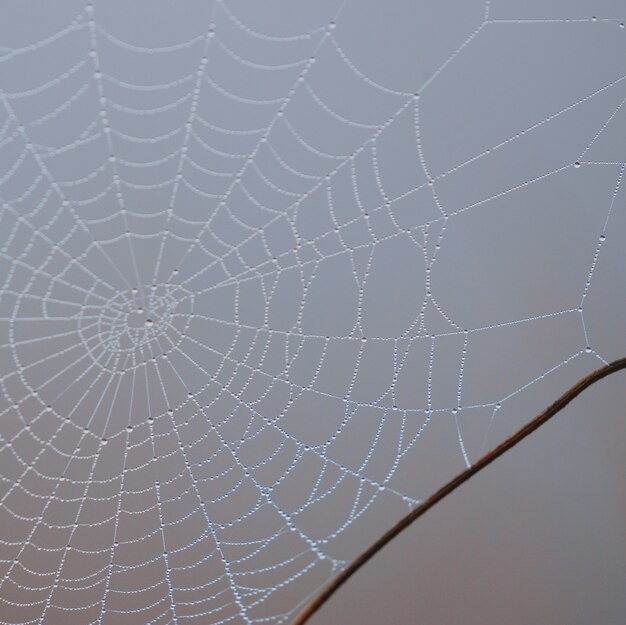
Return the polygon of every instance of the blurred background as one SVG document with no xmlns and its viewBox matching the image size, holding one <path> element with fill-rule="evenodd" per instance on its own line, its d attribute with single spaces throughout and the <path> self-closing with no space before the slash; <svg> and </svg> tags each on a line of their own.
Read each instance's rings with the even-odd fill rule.
<svg viewBox="0 0 626 625">
<path fill-rule="evenodd" d="M 505 0 L 254 2 L 250 0 L 97 2 L 25 0 L 0 6 L 0 622 L 57 624 L 287 623 L 329 578 L 406 512 L 526 422 L 594 367 L 626 355 L 626 211 L 623 176 L 626 165 L 626 8 L 618 0 Z M 518 623 L 619 625 L 626 615 L 626 385 L 621 372 L 588 390 L 556 418 L 439 505 L 373 560 L 314 617 L 313 623 Z"/>
</svg>

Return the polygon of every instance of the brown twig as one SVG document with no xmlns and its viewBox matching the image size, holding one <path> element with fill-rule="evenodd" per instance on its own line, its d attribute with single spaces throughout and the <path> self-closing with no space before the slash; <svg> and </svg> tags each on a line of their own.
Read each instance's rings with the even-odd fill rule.
<svg viewBox="0 0 626 625">
<path fill-rule="evenodd" d="M 559 412 L 588 387 L 605 377 L 626 368 L 626 358 L 621 358 L 597 369 L 578 381 L 554 402 L 520 429 L 484 455 L 471 466 L 457 475 L 406 515 L 368 547 L 334 578 L 309 602 L 292 623 L 292 625 L 304 625 L 316 611 L 320 609 L 336 591 L 366 563 L 400 533 L 434 506 L 477 473 L 524 439 Z"/>
</svg>

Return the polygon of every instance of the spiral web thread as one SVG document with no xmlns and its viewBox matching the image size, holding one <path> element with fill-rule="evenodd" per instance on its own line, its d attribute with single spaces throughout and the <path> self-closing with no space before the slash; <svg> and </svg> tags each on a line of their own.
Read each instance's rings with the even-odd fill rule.
<svg viewBox="0 0 626 625">
<path fill-rule="evenodd" d="M 341 47 L 341 11 L 313 31 L 284 38 L 257 32 L 219 0 L 205 35 L 159 49 L 136 46 L 105 30 L 90 5 L 59 33 L 20 49 L 2 48 L 0 135 L 1 334 L 0 490 L 0 623 L 287 623 L 300 604 L 373 537 L 364 530 L 343 552 L 341 546 L 351 528 L 381 506 L 396 505 L 394 519 L 430 493 L 413 493 L 395 478 L 440 416 L 453 419 L 455 460 L 470 467 L 507 402 L 580 357 L 607 360 L 590 345 L 583 310 L 623 178 L 624 162 L 586 158 L 626 101 L 624 75 L 526 127 L 515 128 L 498 144 L 440 172 L 431 171 L 421 139 L 420 105 L 430 86 L 485 31 L 516 20 L 492 19 L 487 2 L 482 22 L 414 92 L 397 91 L 370 80 Z M 467 328 L 446 313 L 431 282 L 450 220 L 557 175 L 591 167 L 606 168 L 613 185 L 589 266 L 576 307 Z M 448 207 L 437 191 L 441 182 L 608 92 L 624 93 L 578 154 L 564 154 L 560 166 L 466 205 Z M 478 403 L 464 402 L 464 379 L 475 336 L 548 319 L 574 319 L 581 338 L 571 353 L 506 395 Z M 387 336 L 367 310 L 389 297 L 375 269 L 400 270 L 413 260 L 420 267 L 417 305 L 402 330 Z M 377 101 L 371 119 L 353 117 L 326 102 L 330 67 L 346 72 L 353 98 Z M 394 194 L 386 180 L 396 141 L 396 133 L 411 137 L 414 147 L 413 184 Z M 437 402 L 435 389 L 440 346 L 450 339 L 458 342 L 454 397 L 445 405 Z M 120 78 L 106 58 L 128 59 L 132 68 L 187 68 L 163 83 Z M 328 153 L 296 112 L 310 106 L 323 133 L 340 133 L 346 152 Z M 480 446 L 470 451 L 464 437 L 463 414 L 487 414 Z M 525 20 L 562 27 L 565 21 L 591 28 L 622 29 L 621 19 Z M 421 401 L 410 403 L 399 389 L 421 374 L 425 384 Z M 57 49 L 65 66 L 28 74 Z M 411 208 L 426 193 L 434 209 L 425 213 Z M 366 448 L 347 451 L 358 432 L 368 440 Z M 241 51 L 242 42 L 259 53 L 252 60 Z"/>
</svg>

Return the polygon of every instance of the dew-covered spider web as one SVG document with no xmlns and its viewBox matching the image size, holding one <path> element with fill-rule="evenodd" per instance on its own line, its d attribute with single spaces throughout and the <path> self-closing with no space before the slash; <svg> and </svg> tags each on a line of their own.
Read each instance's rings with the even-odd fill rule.
<svg viewBox="0 0 626 625">
<path fill-rule="evenodd" d="M 94 5 L 66 0 L 53 3 L 3 3 L 0 47 L 0 623 L 60 624 L 288 623 L 303 602 L 394 521 L 534 414 L 581 375 L 623 352 L 626 303 L 623 276 L 626 222 L 622 181 L 626 160 L 626 9 L 621 2 L 524 1 L 464 2 L 283 1 L 99 2 Z"/>
</svg>

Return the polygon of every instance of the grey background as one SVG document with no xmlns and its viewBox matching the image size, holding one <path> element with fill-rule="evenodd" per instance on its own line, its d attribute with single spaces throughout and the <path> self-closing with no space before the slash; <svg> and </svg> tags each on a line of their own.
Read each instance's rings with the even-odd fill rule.
<svg viewBox="0 0 626 625">
<path fill-rule="evenodd" d="M 287 623 L 310 594 L 412 506 L 516 429 L 592 368 L 624 354 L 626 217 L 622 179 L 626 157 L 625 9 L 622 2 L 371 2 L 367 0 L 304 2 L 95 2 L 64 2 L 0 3 L 0 200 L 0 325 L 1 621 L 8 623 Z M 626 576 L 623 375 L 596 387 L 552 423 L 440 506 L 372 563 L 316 617 L 316 622 L 619 623 L 623 617 Z"/>
</svg>

